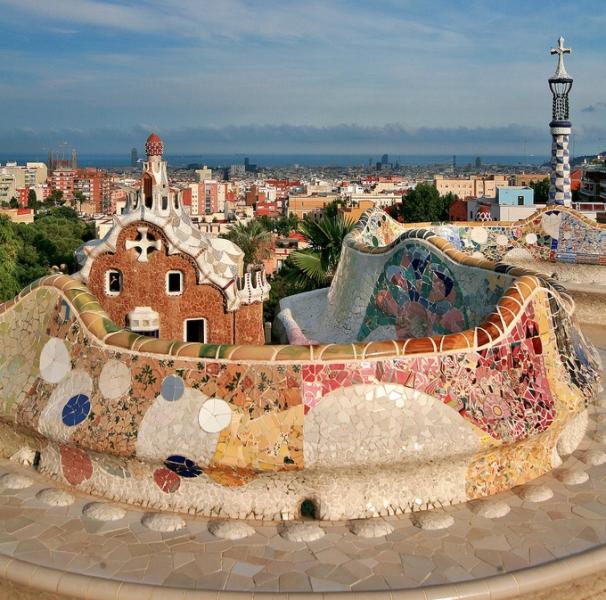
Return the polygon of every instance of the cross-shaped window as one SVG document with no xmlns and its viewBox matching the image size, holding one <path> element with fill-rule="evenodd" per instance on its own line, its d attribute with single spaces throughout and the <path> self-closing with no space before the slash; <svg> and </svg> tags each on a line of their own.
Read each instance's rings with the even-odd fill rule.
<svg viewBox="0 0 606 600">
<path fill-rule="evenodd" d="M 139 233 L 136 240 L 127 240 L 125 246 L 127 250 L 134 248 L 138 251 L 138 262 L 148 262 L 148 255 L 155 250 L 161 250 L 161 240 L 157 239 L 148 233 L 148 227 L 138 227 L 137 230 Z"/>
</svg>

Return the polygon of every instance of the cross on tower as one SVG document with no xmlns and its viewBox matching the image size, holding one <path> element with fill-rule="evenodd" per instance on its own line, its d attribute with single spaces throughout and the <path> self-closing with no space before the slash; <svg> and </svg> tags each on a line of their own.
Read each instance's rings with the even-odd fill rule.
<svg viewBox="0 0 606 600">
<path fill-rule="evenodd" d="M 561 77 L 568 77 L 564 64 L 564 54 L 571 54 L 571 48 L 564 48 L 564 38 L 560 35 L 557 48 L 552 48 L 550 52 L 551 55 L 558 54 L 558 65 L 556 71 L 556 76 Z"/>
<path fill-rule="evenodd" d="M 127 240 L 125 243 L 126 250 L 134 248 L 139 250 L 138 261 L 141 262 L 148 262 L 148 255 L 153 250 L 161 250 L 161 240 L 148 236 L 148 227 L 138 227 L 137 230 L 141 236 L 141 240 Z"/>
</svg>

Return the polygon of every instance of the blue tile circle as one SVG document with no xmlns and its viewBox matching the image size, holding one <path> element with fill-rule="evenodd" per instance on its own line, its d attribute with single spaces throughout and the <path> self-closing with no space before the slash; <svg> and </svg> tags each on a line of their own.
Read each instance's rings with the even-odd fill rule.
<svg viewBox="0 0 606 600">
<path fill-rule="evenodd" d="M 69 399 L 65 405 L 62 412 L 62 421 L 67 426 L 74 426 L 84 421 L 88 415 L 91 409 L 89 398 L 83 394 L 77 394 Z"/>
<path fill-rule="evenodd" d="M 171 455 L 164 462 L 166 467 L 180 476 L 188 478 L 193 478 L 198 476 L 202 473 L 202 469 L 191 460 L 185 457 L 178 455 Z"/>
<path fill-rule="evenodd" d="M 185 385 L 181 377 L 173 375 L 169 375 L 163 380 L 161 388 L 161 394 L 164 399 L 168 401 L 175 401 L 180 399 L 184 393 Z"/>
</svg>

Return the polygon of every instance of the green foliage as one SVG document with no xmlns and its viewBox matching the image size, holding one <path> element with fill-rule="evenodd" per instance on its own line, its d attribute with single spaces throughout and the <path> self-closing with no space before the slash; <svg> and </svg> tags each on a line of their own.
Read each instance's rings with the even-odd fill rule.
<svg viewBox="0 0 606 600">
<path fill-rule="evenodd" d="M 402 203 L 395 206 L 390 212 L 391 216 L 400 220 L 411 223 L 418 222 L 434 222 L 447 221 L 449 218 L 448 210 L 450 206 L 458 197 L 451 193 L 441 197 L 438 191 L 434 185 L 426 183 L 420 183 L 403 198 Z"/>
<path fill-rule="evenodd" d="M 287 237 L 292 232 L 296 231 L 299 223 L 299 218 L 293 214 L 292 215 L 276 217 L 271 217 L 264 214 L 256 219 L 268 232 L 275 232 L 282 237 Z"/>
<path fill-rule="evenodd" d="M 270 277 L 269 281 L 271 288 L 268 300 L 264 304 L 264 320 L 272 322 L 279 311 L 279 303 L 282 298 L 306 291 L 309 291 L 316 288 L 312 281 L 303 276 L 298 268 L 293 263 L 290 256 L 283 264 L 279 272 Z"/>
<path fill-rule="evenodd" d="M 20 291 L 21 287 L 19 283 L 17 272 L 17 258 L 21 245 L 20 241 L 16 235 L 14 230 L 13 223 L 4 215 L 0 215 L 0 301 L 5 301 L 11 299 Z"/>
<path fill-rule="evenodd" d="M 63 192 L 60 190 L 53 190 L 49 195 L 45 202 L 47 204 L 50 206 L 56 206 L 65 204 L 65 200 L 63 198 Z"/>
<path fill-rule="evenodd" d="M 85 201 L 86 199 L 84 195 L 81 191 L 80 192 L 79 190 L 74 193 L 73 198 L 71 202 L 71 206 L 75 208 L 76 204 L 78 204 L 79 209 L 81 212 L 82 205 Z"/>
<path fill-rule="evenodd" d="M 337 203 L 333 202 L 326 206 L 324 210 L 318 215 L 306 215 L 299 225 L 299 230 L 311 248 L 291 253 L 292 263 L 300 272 L 299 276 L 312 281 L 318 288 L 329 284 L 336 269 L 339 259 L 344 238 L 352 229 L 354 225 L 351 221 L 347 220 L 339 213 Z"/>
<path fill-rule="evenodd" d="M 545 204 L 547 203 L 550 184 L 549 177 L 539 181 L 531 182 L 529 186 L 534 190 L 534 203 Z"/>
<path fill-rule="evenodd" d="M 344 238 L 353 228 L 354 224 L 338 213 L 338 203 L 330 203 L 321 213 L 314 215 L 307 215 L 299 224 L 299 232 L 304 236 L 309 247 L 293 252 L 284 263 L 280 271 L 272 277 L 270 281 L 271 287 L 270 296 L 264 307 L 264 314 L 265 320 L 273 321 L 279 309 L 279 301 L 284 297 L 330 285 L 338 264 Z"/>
<path fill-rule="evenodd" d="M 5 216 L 0 216 L 0 301 L 4 301 L 13 297 L 24 287 L 33 281 L 49 273 L 51 266 L 65 264 L 69 273 L 77 269 L 74 252 L 82 243 L 96 236 L 94 225 L 83 222 L 72 209 L 64 207 L 51 209 L 42 215 L 38 215 L 33 224 L 14 224 Z"/>
<path fill-rule="evenodd" d="M 18 199 L 16 197 L 12 197 L 9 203 L 10 208 L 15 209 L 19 207 Z"/>
<path fill-rule="evenodd" d="M 245 268 L 260 264 L 266 259 L 271 256 L 271 235 L 258 220 L 252 220 L 246 224 L 239 222 L 232 227 L 229 232 L 223 235 L 222 237 L 231 241 L 239 247 L 244 253 L 244 262 Z"/>
<path fill-rule="evenodd" d="M 35 211 L 38 207 L 39 205 L 35 191 L 36 190 L 30 189 L 28 193 L 28 197 L 27 206 Z"/>
</svg>

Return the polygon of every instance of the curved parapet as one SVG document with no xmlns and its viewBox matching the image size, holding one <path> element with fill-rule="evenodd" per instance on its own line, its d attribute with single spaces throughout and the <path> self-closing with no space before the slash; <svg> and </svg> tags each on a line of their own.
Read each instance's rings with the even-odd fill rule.
<svg viewBox="0 0 606 600">
<path fill-rule="evenodd" d="M 549 206 L 539 210 L 524 220 L 513 222 L 465 222 L 400 224 L 392 220 L 387 225 L 381 226 L 383 211 L 370 212 L 366 217 L 366 226 L 359 232 L 359 236 L 369 245 L 383 246 L 398 238 L 406 230 L 422 227 L 433 232 L 447 240 L 464 253 L 500 262 L 511 250 L 521 249 L 527 251 L 534 259 L 565 263 L 593 264 L 606 266 L 606 226 L 589 219 L 575 210 L 562 206 Z"/>
<path fill-rule="evenodd" d="M 571 440 L 570 428 L 591 397 L 598 378 L 594 353 L 574 324 L 568 299 L 551 282 L 516 268 L 496 269 L 486 261 L 466 256 L 431 232 L 411 232 L 392 246 L 363 252 L 358 247 L 362 225 L 352 237 L 351 254 L 390 261 L 399 254 L 401 242 L 418 254 L 413 271 L 421 273 L 415 299 L 431 298 L 441 319 L 418 319 L 418 336 L 336 343 L 263 346 L 213 345 L 154 339 L 116 327 L 84 284 L 66 275 L 49 276 L 27 287 L 15 300 L 0 306 L 0 393 L 1 451 L 8 456 L 28 446 L 39 453 L 39 470 L 64 484 L 105 498 L 168 510 L 226 516 L 271 519 L 297 518 L 303 500 L 315 503 L 318 518 L 333 519 L 368 517 L 463 501 L 497 492 L 537 477 L 558 464 L 558 439 Z M 473 274 L 484 273 L 493 282 L 495 303 L 460 318 L 443 304 L 459 296 L 442 266 Z M 383 279 L 386 285 L 408 274 L 401 254 L 398 267 Z M 429 271 L 427 256 L 440 258 L 443 265 Z M 346 276 L 347 260 L 339 269 L 339 278 Z"/>
</svg>

